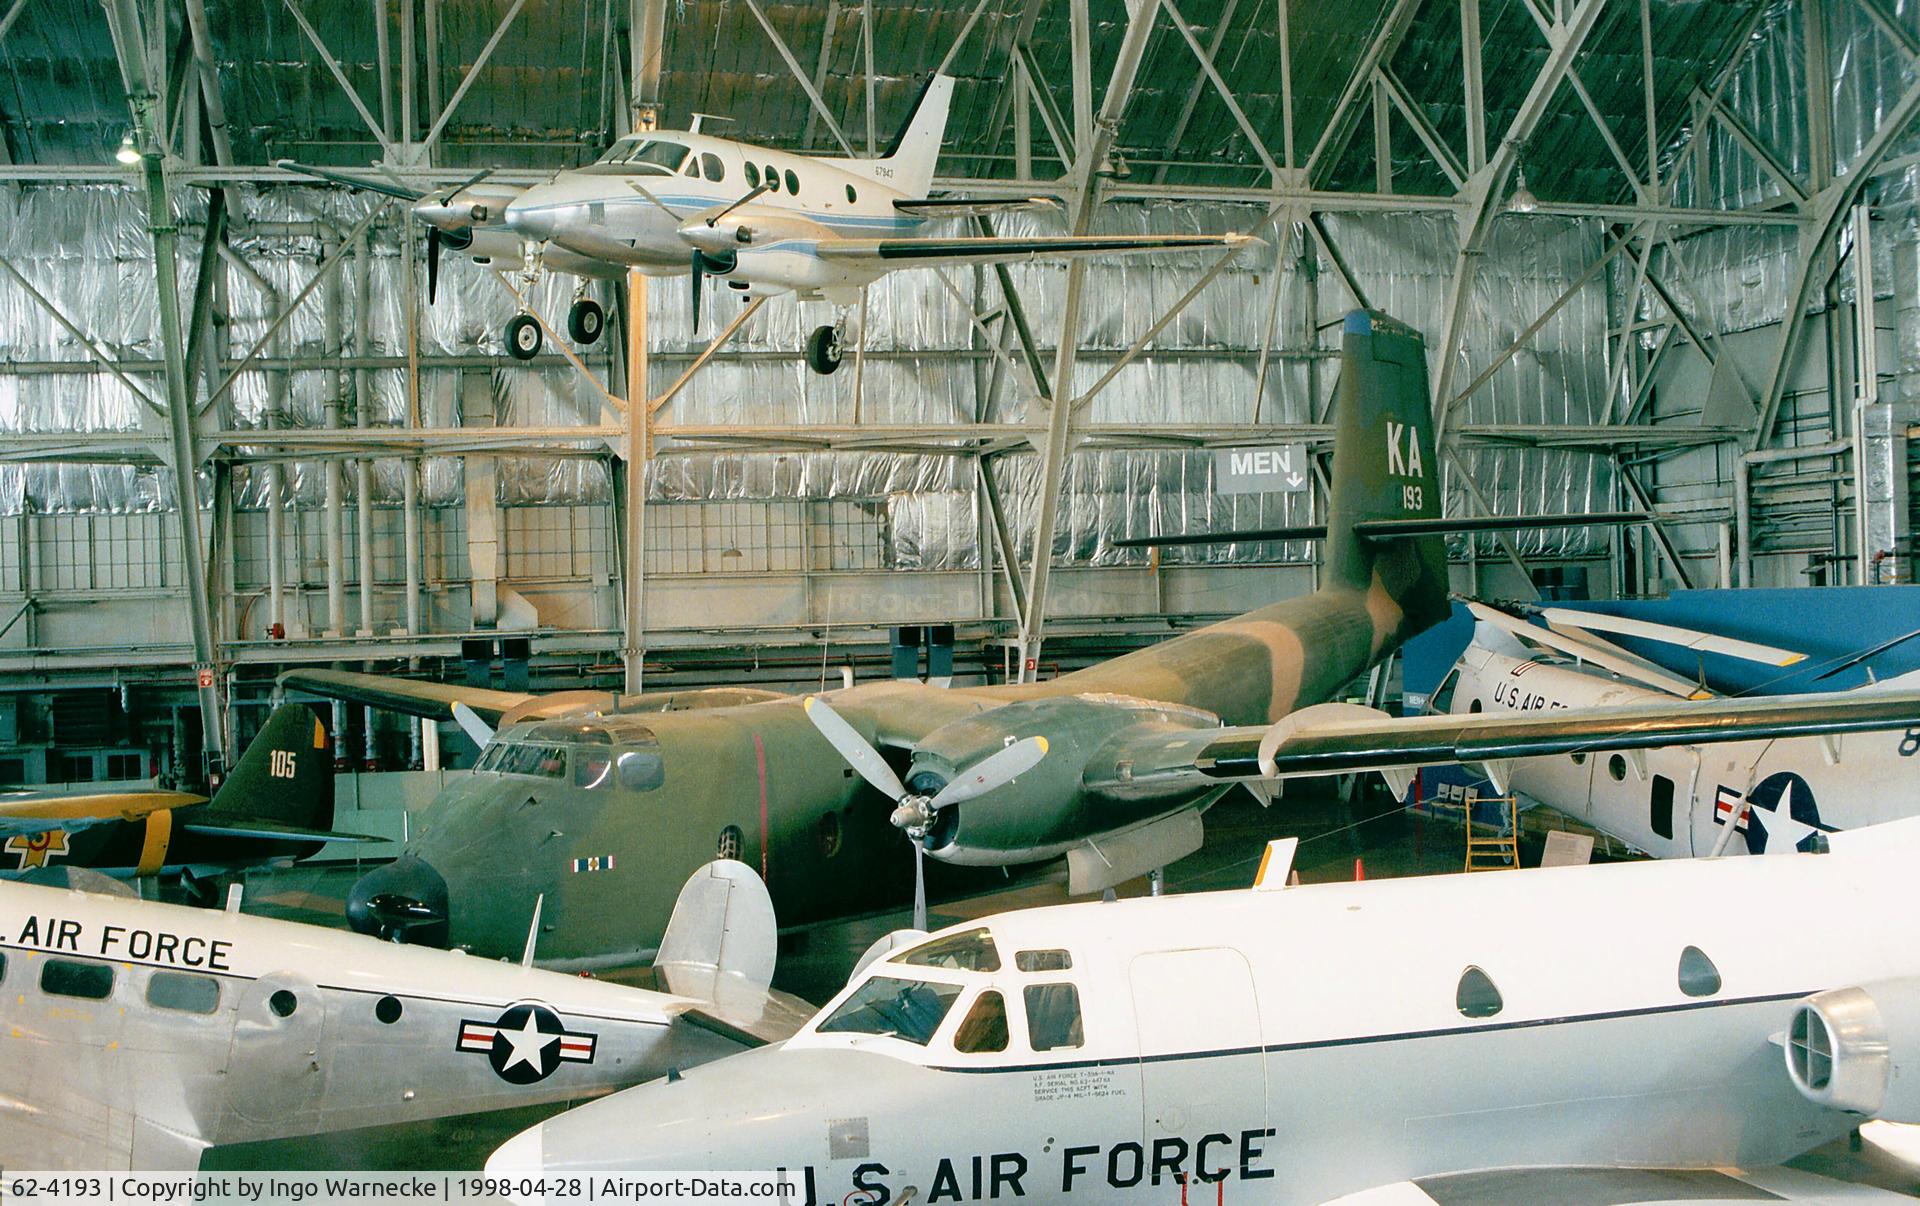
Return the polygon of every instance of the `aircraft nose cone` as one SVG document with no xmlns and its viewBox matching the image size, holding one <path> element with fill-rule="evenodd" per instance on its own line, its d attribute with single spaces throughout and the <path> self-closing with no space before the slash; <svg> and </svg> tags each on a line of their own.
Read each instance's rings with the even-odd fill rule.
<svg viewBox="0 0 1920 1206">
<path fill-rule="evenodd" d="M 365 874 L 353 885 L 345 905 L 349 925 L 358 933 L 419 945 L 446 947 L 450 939 L 448 887 L 444 878 L 428 863 L 409 853 L 392 863 Z"/>
<path fill-rule="evenodd" d="M 559 211 L 543 189 L 536 188 L 530 190 L 507 206 L 504 217 L 508 226 L 523 238 L 543 242 L 550 239 L 557 225 Z"/>
</svg>

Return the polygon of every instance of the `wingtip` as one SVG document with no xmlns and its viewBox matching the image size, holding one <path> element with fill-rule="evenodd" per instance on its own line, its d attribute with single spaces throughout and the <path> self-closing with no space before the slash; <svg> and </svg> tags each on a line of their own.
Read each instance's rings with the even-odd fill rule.
<svg viewBox="0 0 1920 1206">
<path fill-rule="evenodd" d="M 1046 737 L 1042 736 L 1035 736 L 1038 748 L 1042 755 L 1046 754 L 1049 749 L 1049 743 Z"/>
</svg>

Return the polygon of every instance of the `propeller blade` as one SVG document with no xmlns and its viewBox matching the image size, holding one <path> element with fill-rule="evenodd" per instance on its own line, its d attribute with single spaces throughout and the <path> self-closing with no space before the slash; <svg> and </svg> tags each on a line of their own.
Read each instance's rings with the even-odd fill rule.
<svg viewBox="0 0 1920 1206">
<path fill-rule="evenodd" d="M 718 221 L 724 218 L 743 205 L 748 203 L 769 190 L 772 186 L 764 181 L 742 196 L 722 207 L 697 215 L 698 219 L 703 221 L 710 228 L 716 225 Z"/>
<path fill-rule="evenodd" d="M 925 852 L 921 840 L 913 839 L 915 881 L 913 925 L 915 929 L 924 933 L 928 930 L 928 921 L 924 871 Z"/>
<path fill-rule="evenodd" d="M 692 333 L 697 336 L 699 332 L 703 279 L 705 274 L 703 254 L 698 248 L 691 253 L 691 283 Z"/>
<path fill-rule="evenodd" d="M 1012 744 L 975 763 L 936 794 L 929 804 L 930 812 L 960 804 L 989 792 L 1015 779 L 1039 763 L 1049 749 L 1045 737 L 1034 736 Z"/>
<path fill-rule="evenodd" d="M 642 196 L 671 217 L 677 225 L 684 223 L 689 215 L 677 211 L 663 202 L 652 192 L 635 181 L 629 179 L 624 181 L 628 188 Z"/>
<path fill-rule="evenodd" d="M 1805 653 L 1655 622 L 1566 608 L 1550 607 L 1539 610 L 1540 617 L 1555 627 L 1613 633 L 1780 667 L 1790 666 L 1806 659 Z"/>
<path fill-rule="evenodd" d="M 466 189 L 480 182 L 493 174 L 495 169 L 487 166 L 442 195 L 440 204 L 445 205 L 451 204 L 453 198 Z"/>
<path fill-rule="evenodd" d="M 903 799 L 908 791 L 877 750 L 819 696 L 810 696 L 803 702 L 803 710 L 815 727 L 856 772 L 878 791 L 896 801 Z"/>
<path fill-rule="evenodd" d="M 453 717 L 461 729 L 479 746 L 484 747 L 491 742 L 497 730 L 488 724 L 463 702 L 455 702 L 451 709 Z"/>
<path fill-rule="evenodd" d="M 1552 629 L 1544 629 L 1476 601 L 1468 600 L 1466 604 L 1473 615 L 1525 641 L 1564 653 L 1630 679 L 1683 698 L 1703 697 L 1697 684 L 1673 674 L 1612 644 L 1595 637 L 1578 637 Z"/>
<path fill-rule="evenodd" d="M 427 292 L 429 304 L 433 304 L 436 298 L 442 238 L 440 228 L 430 226 L 428 231 L 427 246 Z"/>
</svg>

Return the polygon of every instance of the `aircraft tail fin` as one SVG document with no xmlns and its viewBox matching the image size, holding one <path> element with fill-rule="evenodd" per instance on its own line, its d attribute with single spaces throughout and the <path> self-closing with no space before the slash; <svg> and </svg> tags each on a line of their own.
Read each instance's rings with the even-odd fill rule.
<svg viewBox="0 0 1920 1206">
<path fill-rule="evenodd" d="M 943 142 L 956 81 L 950 75 L 936 74 L 927 79 L 905 122 L 879 158 L 831 161 L 846 170 L 872 175 L 879 183 L 913 198 L 924 198 L 930 190 L 939 153 Z"/>
<path fill-rule="evenodd" d="M 1439 521 L 1442 503 L 1424 341 L 1417 331 L 1379 312 L 1355 310 L 1345 320 L 1327 528 L 1326 585 L 1380 595 L 1400 612 L 1388 644 L 1445 619 L 1450 609 L 1444 537 L 1415 523 L 1411 535 L 1368 535 L 1367 527 L 1409 520 Z"/>
<path fill-rule="evenodd" d="M 334 811 L 332 754 L 324 727 L 314 713 L 303 704 L 289 703 L 276 708 L 207 807 L 204 823 L 217 826 L 221 820 L 276 824 L 304 831 L 330 830 Z"/>
<path fill-rule="evenodd" d="M 714 1015 L 746 1028 L 758 1019 L 766 1003 L 777 954 L 777 925 L 769 891 L 751 867 L 737 860 L 719 859 L 702 866 L 682 887 L 655 958 L 655 969 L 667 991 L 711 1003 Z"/>
</svg>

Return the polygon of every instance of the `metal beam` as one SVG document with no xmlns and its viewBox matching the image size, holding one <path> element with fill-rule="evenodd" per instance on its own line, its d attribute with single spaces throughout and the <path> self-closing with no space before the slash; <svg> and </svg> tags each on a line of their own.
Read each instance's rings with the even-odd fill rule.
<svg viewBox="0 0 1920 1206">
<path fill-rule="evenodd" d="M 524 7 L 526 0 L 514 0 L 508 10 L 466 73 L 420 145 L 421 153 L 430 152 L 461 102 Z"/>
<path fill-rule="evenodd" d="M 796 80 L 801 85 L 813 107 L 848 157 L 855 157 L 855 152 L 847 137 L 791 50 L 767 17 L 758 0 L 745 0 L 748 8 L 755 17 Z"/>
<path fill-rule="evenodd" d="M 1163 153 L 1171 156 L 1177 152 L 1188 129 L 1200 98 L 1207 84 L 1205 73 L 1198 73 L 1189 86 L 1180 114 L 1163 145 Z M 1227 0 L 1217 19 L 1206 51 L 1209 60 L 1218 53 L 1240 0 Z M 1163 182 L 1171 165 L 1162 165 L 1155 173 L 1155 182 Z"/>
<path fill-rule="evenodd" d="M 1428 119 L 1424 111 L 1419 108 L 1396 75 L 1389 68 L 1382 66 L 1378 73 L 1378 81 L 1387 98 L 1400 112 L 1435 162 L 1457 191 L 1466 184 L 1467 173 Z"/>
<path fill-rule="evenodd" d="M 1385 15 L 1351 74 L 1329 121 L 1308 156 L 1305 167 L 1310 179 L 1323 181 L 1338 161 L 1358 119 L 1360 99 L 1373 89 L 1377 65 L 1390 62 L 1423 0 L 1394 0 L 1393 6 Z"/>
<path fill-rule="evenodd" d="M 33 285 L 8 257 L 0 254 L 0 268 L 25 290 L 31 299 L 49 314 L 63 330 L 73 337 L 88 354 L 126 387 L 136 400 L 155 416 L 164 416 L 164 411 L 160 404 L 125 371 L 121 365 L 60 310 L 58 306 Z"/>
<path fill-rule="evenodd" d="M 1683 589 L 1693 589 L 1694 583 L 1663 519 L 1658 515 L 1651 497 L 1633 472 L 1615 454 L 1609 460 L 1632 499 L 1634 508 L 1645 512 L 1651 519 L 1649 527 L 1663 555 L 1674 572 Z"/>
<path fill-rule="evenodd" d="M 296 0 L 285 0 L 286 6 L 308 39 L 320 56 L 337 83 L 389 158 L 393 157 L 395 146 L 348 80 L 341 65 L 302 11 Z"/>
<path fill-rule="evenodd" d="M 1278 183 L 1281 169 L 1272 157 L 1264 142 L 1215 65 L 1212 53 L 1203 48 L 1175 6 L 1175 0 L 1160 0 L 1174 28 L 1182 37 L 1198 61 L 1205 78 L 1211 82 L 1217 94 L 1268 174 Z M 1225 29 L 1224 16 L 1220 28 Z"/>
<path fill-rule="evenodd" d="M 840 0 L 828 0 L 823 26 L 821 43 L 813 83 L 816 93 L 824 87 L 831 62 L 832 51 L 838 24 Z M 809 150 L 813 147 L 819 118 L 819 111 L 810 105 L 801 140 L 802 147 Z"/>
</svg>

